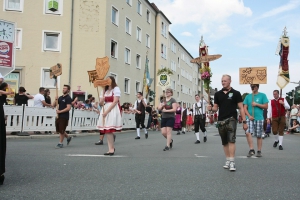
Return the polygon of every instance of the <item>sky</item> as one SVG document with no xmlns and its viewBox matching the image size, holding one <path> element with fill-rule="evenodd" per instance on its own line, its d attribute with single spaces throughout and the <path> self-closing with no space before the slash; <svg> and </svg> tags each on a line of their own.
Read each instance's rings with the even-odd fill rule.
<svg viewBox="0 0 300 200">
<path fill-rule="evenodd" d="M 198 50 L 200 39 L 202 35 L 206 44 L 209 48 L 209 54 L 222 54 L 221 58 L 210 63 L 211 68 L 213 73 L 211 87 L 221 89 L 221 79 L 223 74 L 228 74 L 232 76 L 232 82 L 231 86 L 242 93 L 251 92 L 249 85 L 239 85 L 239 68 L 244 67 L 252 67 L 267 66 L 267 84 L 261 84 L 259 91 L 265 93 L 270 100 L 273 96 L 272 91 L 279 88 L 276 84 L 280 58 L 275 54 L 280 36 L 281 37 L 284 27 L 286 27 L 290 41 L 289 66 L 291 82 L 300 82 L 300 0 L 227 0 L 150 0 L 163 12 L 172 23 L 168 29 L 190 53 L 194 58 L 199 56 Z M 295 88 L 298 84 L 289 83 L 283 90 L 283 97 L 288 92 Z"/>
</svg>

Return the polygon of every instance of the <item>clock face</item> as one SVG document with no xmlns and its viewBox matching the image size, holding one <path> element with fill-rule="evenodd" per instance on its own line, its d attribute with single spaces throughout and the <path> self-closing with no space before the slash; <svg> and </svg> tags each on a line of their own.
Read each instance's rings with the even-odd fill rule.
<svg viewBox="0 0 300 200">
<path fill-rule="evenodd" d="M 14 24 L 3 21 L 0 21 L 0 40 L 8 41 L 13 42 L 14 40 L 14 32 L 15 34 Z"/>
</svg>

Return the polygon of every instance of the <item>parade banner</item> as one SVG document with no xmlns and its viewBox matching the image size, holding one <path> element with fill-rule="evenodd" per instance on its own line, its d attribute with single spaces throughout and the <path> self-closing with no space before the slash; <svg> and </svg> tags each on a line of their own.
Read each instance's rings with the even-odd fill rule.
<svg viewBox="0 0 300 200">
<path fill-rule="evenodd" d="M 162 90 L 164 90 L 168 87 L 169 87 L 171 82 L 170 81 L 170 76 L 167 74 L 163 73 L 157 76 L 157 78 L 158 82 L 157 80 L 158 83 L 156 84 L 162 88 Z"/>
<path fill-rule="evenodd" d="M 247 67 L 245 68 L 240 68 L 239 70 L 239 74 L 240 84 L 267 84 L 267 67 Z"/>
<path fill-rule="evenodd" d="M 216 60 L 222 57 L 222 55 L 218 54 L 214 55 L 207 55 L 199 57 L 196 58 L 191 60 L 190 62 L 193 63 L 198 63 L 198 64 L 212 61 Z"/>
<path fill-rule="evenodd" d="M 96 65 L 95 67 L 98 75 L 98 79 L 104 79 L 109 70 L 110 66 L 109 63 L 109 59 L 107 56 L 102 58 L 97 58 L 96 61 Z"/>
</svg>

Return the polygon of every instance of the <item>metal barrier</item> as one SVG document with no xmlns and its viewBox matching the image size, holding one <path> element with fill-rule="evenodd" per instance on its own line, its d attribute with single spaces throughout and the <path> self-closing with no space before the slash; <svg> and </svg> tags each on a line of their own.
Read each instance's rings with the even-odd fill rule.
<svg viewBox="0 0 300 200">
<path fill-rule="evenodd" d="M 7 121 L 7 125 L 6 130 L 9 132 L 16 132 L 49 131 L 55 131 L 55 126 L 56 110 L 51 108 L 28 107 L 24 105 L 22 106 L 17 106 L 5 105 L 4 110 Z M 92 130 L 96 130 L 96 126 L 99 118 L 99 116 L 95 111 L 79 110 L 73 109 L 75 110 L 70 110 L 70 118 L 67 130 L 70 131 Z M 122 113 L 122 117 L 123 129 L 127 129 L 136 128 L 135 118 L 135 114 Z M 147 126 L 148 119 L 149 115 L 147 113 L 146 115 L 144 124 Z M 21 125 L 23 121 L 23 126 Z"/>
</svg>

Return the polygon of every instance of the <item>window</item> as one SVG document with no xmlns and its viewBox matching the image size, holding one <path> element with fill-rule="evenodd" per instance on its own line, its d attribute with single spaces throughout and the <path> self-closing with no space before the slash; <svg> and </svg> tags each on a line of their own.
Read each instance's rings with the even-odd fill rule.
<svg viewBox="0 0 300 200">
<path fill-rule="evenodd" d="M 52 14 L 61 15 L 63 10 L 63 0 L 44 0 L 44 14 Z"/>
<path fill-rule="evenodd" d="M 111 57 L 113 58 L 117 58 L 118 46 L 116 41 L 111 40 Z"/>
<path fill-rule="evenodd" d="M 173 61 L 171 61 L 171 70 L 175 72 L 176 72 L 176 63 Z"/>
<path fill-rule="evenodd" d="M 166 45 L 162 44 L 161 45 L 161 57 L 166 59 L 167 55 L 167 52 L 166 54 L 167 49 Z"/>
<path fill-rule="evenodd" d="M 131 58 L 130 53 L 130 49 L 126 48 L 125 49 L 125 54 L 124 59 L 125 57 L 125 62 L 126 64 L 130 64 L 130 56 Z"/>
<path fill-rule="evenodd" d="M 5 4 L 5 10 L 14 11 L 18 11 L 22 12 L 23 10 L 23 8 L 24 0 L 4 0 Z"/>
<path fill-rule="evenodd" d="M 147 10 L 147 15 L 146 16 L 148 24 L 149 23 L 151 22 L 151 17 L 150 12 L 151 11 Z"/>
<path fill-rule="evenodd" d="M 124 88 L 124 93 L 129 94 L 130 94 L 130 79 L 126 78 L 125 77 Z"/>
<path fill-rule="evenodd" d="M 136 68 L 141 69 L 141 57 L 138 53 L 136 56 Z"/>
<path fill-rule="evenodd" d="M 146 36 L 146 47 L 150 48 L 150 37 L 147 33 Z"/>
<path fill-rule="evenodd" d="M 132 6 L 132 0 L 126 0 L 126 3 L 131 6 Z"/>
<path fill-rule="evenodd" d="M 55 81 L 54 79 L 50 79 L 50 69 L 48 68 L 42 68 L 41 81 L 41 87 L 50 88 L 55 88 L 55 84 L 54 86 Z M 59 88 L 60 83 L 59 85 L 60 77 L 58 77 L 57 80 L 58 80 L 58 84 L 57 84 Z"/>
<path fill-rule="evenodd" d="M 58 53 L 61 49 L 61 32 L 53 32 L 43 31 L 43 51 L 58 51 Z"/>
<path fill-rule="evenodd" d="M 140 82 L 136 81 L 136 95 L 139 91 L 140 93 Z"/>
<path fill-rule="evenodd" d="M 174 42 L 172 40 L 171 44 L 171 48 L 172 52 L 176 53 L 176 46 Z"/>
<path fill-rule="evenodd" d="M 126 33 L 130 34 L 131 36 L 131 20 L 127 18 L 126 17 L 125 24 L 125 29 Z"/>
<path fill-rule="evenodd" d="M 176 82 L 175 81 L 171 81 L 171 89 L 176 90 Z"/>
<path fill-rule="evenodd" d="M 142 5 L 140 1 L 138 1 L 137 6 L 137 13 L 141 15 L 142 15 Z"/>
<path fill-rule="evenodd" d="M 118 25 L 118 19 L 119 15 L 118 10 L 114 7 L 112 7 L 112 23 L 116 25 Z"/>
<path fill-rule="evenodd" d="M 162 31 L 161 29 L 161 33 L 164 37 L 168 36 L 166 35 L 167 31 L 167 25 L 163 22 L 162 21 L 161 27 Z"/>
<path fill-rule="evenodd" d="M 116 84 L 117 82 L 117 74 L 111 72 L 110 75 L 111 76 L 115 78 Z"/>
<path fill-rule="evenodd" d="M 142 32 L 140 28 L 138 26 L 137 29 L 137 40 L 141 42 L 141 32 Z"/>
<path fill-rule="evenodd" d="M 22 45 L 22 29 L 18 29 L 20 28 L 16 29 L 15 44 L 15 48 L 17 49 L 21 49 Z"/>
</svg>

